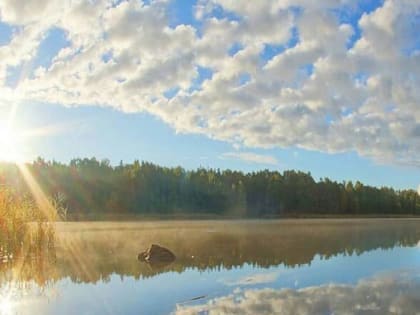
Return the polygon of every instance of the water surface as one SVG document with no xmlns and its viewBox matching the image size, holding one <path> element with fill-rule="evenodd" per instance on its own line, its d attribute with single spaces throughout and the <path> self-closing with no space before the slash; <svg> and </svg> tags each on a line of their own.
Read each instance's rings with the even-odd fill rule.
<svg viewBox="0 0 420 315">
<path fill-rule="evenodd" d="M 0 314 L 215 314 L 415 314 L 420 312 L 420 220 L 404 219 L 365 219 L 361 220 L 293 220 L 271 221 L 233 221 L 119 222 L 57 223 L 57 239 L 54 253 L 41 256 L 28 255 L 20 259 L 0 265 Z M 171 265 L 151 265 L 137 261 L 137 254 L 154 242 L 171 249 L 178 257 Z"/>
</svg>

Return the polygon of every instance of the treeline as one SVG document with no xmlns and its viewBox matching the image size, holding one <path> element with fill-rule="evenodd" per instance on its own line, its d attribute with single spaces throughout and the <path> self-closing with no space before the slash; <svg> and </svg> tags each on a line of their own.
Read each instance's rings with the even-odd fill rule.
<svg viewBox="0 0 420 315">
<path fill-rule="evenodd" d="M 169 215 L 185 214 L 202 215 L 207 214 L 237 217 L 261 217 L 320 214 L 332 215 L 389 214 L 413 215 L 420 214 L 420 197 L 415 190 L 396 190 L 386 187 L 376 188 L 359 183 L 330 181 L 327 177 L 316 182 L 310 173 L 290 170 L 282 173 L 268 170 L 246 173 L 237 171 L 200 168 L 196 170 L 188 171 L 180 167 L 171 168 L 159 166 L 151 163 L 135 161 L 131 164 L 122 164 L 113 167 L 108 160 L 86 159 L 74 159 L 68 164 L 39 159 L 25 166 L 46 194 L 59 200 L 67 206 L 69 217 L 86 215 L 96 217 L 103 215 Z M 27 192 L 28 188 L 18 166 L 2 163 L 0 167 L 0 185 L 10 186 L 19 191 Z"/>
</svg>

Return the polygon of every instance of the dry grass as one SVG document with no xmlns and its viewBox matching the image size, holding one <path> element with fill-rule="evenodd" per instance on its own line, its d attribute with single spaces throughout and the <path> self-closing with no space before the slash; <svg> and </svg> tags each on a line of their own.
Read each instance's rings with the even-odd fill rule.
<svg viewBox="0 0 420 315">
<path fill-rule="evenodd" d="M 30 196 L 24 195 L 6 187 L 0 187 L 0 259 L 4 261 L 10 259 L 17 252 L 22 250 L 22 248 L 28 249 L 36 247 L 40 249 L 44 247 L 50 247 L 54 245 L 55 232 L 51 220 L 51 216 L 46 216 L 42 210 L 36 204 Z M 53 215 L 53 220 L 57 219 L 57 215 Z"/>
</svg>

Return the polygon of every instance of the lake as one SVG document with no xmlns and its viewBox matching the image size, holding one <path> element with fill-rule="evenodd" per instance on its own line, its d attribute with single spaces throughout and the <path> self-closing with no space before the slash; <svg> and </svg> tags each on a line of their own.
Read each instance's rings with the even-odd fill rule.
<svg viewBox="0 0 420 315">
<path fill-rule="evenodd" d="M 412 219 L 302 219 L 297 220 L 249 221 L 180 221 L 57 223 L 55 247 L 43 255 L 27 255 L 0 264 L 0 315 L 23 314 L 194 314 L 415 314 L 420 314 L 420 220 Z M 151 265 L 137 260 L 137 254 L 153 243 L 159 244 L 173 251 L 178 259 L 168 265 Z"/>
</svg>

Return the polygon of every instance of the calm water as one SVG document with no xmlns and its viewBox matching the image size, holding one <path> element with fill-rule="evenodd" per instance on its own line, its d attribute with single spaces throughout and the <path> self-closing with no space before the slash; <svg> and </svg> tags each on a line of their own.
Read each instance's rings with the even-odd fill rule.
<svg viewBox="0 0 420 315">
<path fill-rule="evenodd" d="M 55 251 L 41 257 L 26 257 L 0 264 L 0 314 L 102 314 L 355 314 L 420 314 L 420 220 L 375 220 L 224 221 L 123 223 L 65 223 L 57 225 L 57 241 Z M 153 242 L 172 249 L 178 260 L 167 266 L 152 266 L 136 260 L 138 252 L 148 247 Z"/>
</svg>

